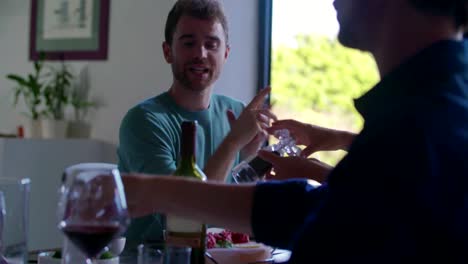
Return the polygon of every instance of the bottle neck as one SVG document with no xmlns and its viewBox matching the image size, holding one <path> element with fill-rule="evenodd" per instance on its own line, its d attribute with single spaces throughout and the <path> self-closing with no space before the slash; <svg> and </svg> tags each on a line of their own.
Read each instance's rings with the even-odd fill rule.
<svg viewBox="0 0 468 264">
<path fill-rule="evenodd" d="M 183 135 L 182 138 L 180 155 L 182 156 L 180 157 L 182 161 L 189 161 L 196 160 L 195 147 L 195 142 L 194 135 L 186 135 L 188 136 Z"/>
<path fill-rule="evenodd" d="M 184 168 L 194 168 L 196 164 L 196 160 L 195 156 L 191 156 L 187 157 L 181 156 L 179 167 L 180 166 Z"/>
<path fill-rule="evenodd" d="M 180 154 L 180 165 L 186 167 L 194 167 L 196 163 L 196 122 L 183 122 L 182 127 L 181 145 Z"/>
</svg>

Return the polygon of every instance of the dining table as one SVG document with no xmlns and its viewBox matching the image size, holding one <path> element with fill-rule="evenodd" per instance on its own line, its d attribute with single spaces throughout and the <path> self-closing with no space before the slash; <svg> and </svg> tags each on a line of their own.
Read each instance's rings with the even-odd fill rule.
<svg viewBox="0 0 468 264">
<path fill-rule="evenodd" d="M 262 262 L 264 261 L 260 261 L 253 263 L 238 263 L 241 264 L 261 264 L 274 263 L 276 264 L 289 262 L 288 261 L 291 255 L 291 251 L 283 249 L 274 249 L 272 252 L 272 256 L 271 261 L 266 262 L 268 261 Z M 120 256 L 120 264 L 138 264 L 137 259 L 139 258 L 136 256 Z M 223 263 L 208 262 L 205 264 L 221 264 Z"/>
</svg>

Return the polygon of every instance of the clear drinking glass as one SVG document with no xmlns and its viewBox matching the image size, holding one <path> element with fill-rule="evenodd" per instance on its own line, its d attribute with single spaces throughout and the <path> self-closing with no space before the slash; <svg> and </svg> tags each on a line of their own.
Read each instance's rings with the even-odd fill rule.
<svg viewBox="0 0 468 264">
<path fill-rule="evenodd" d="M 190 264 L 191 252 L 191 248 L 189 247 L 184 247 L 172 246 L 170 247 L 166 247 L 166 249 L 164 253 L 164 263 L 167 264 Z"/>
<path fill-rule="evenodd" d="M 69 175 L 65 174 L 64 184 L 59 205 L 59 228 L 78 249 L 80 249 L 87 258 L 85 263 L 89 264 L 93 263 L 92 259 L 96 258 L 101 251 L 108 245 L 110 241 L 119 236 L 125 231 L 129 223 L 129 219 L 123 186 L 119 172 L 116 168 L 110 168 L 106 166 L 85 166 L 77 170 L 73 170 Z"/>
<path fill-rule="evenodd" d="M 7 261 L 3 254 L 3 244 L 4 246 L 3 233 L 4 225 L 6 213 L 6 209 L 4 196 L 3 192 L 0 191 L 0 264 L 7 264 Z"/>
<path fill-rule="evenodd" d="M 137 264 L 162 264 L 163 262 L 163 258 L 164 252 L 160 249 L 160 245 L 156 244 L 140 244 L 139 246 L 138 244 L 138 249 Z"/>
<path fill-rule="evenodd" d="M 28 224 L 30 181 L 29 179 L 22 179 L 0 178 L 0 260 L 0 264 L 27 263 L 27 256 Z"/>
</svg>

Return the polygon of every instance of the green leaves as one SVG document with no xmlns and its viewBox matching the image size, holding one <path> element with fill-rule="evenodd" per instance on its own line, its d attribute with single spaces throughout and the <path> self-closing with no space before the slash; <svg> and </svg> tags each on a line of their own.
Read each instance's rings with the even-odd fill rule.
<svg viewBox="0 0 468 264">
<path fill-rule="evenodd" d="M 10 74 L 5 77 L 18 85 L 12 89 L 14 89 L 14 100 L 13 104 L 16 106 L 20 98 L 24 98 L 23 99 L 29 111 L 28 115 L 29 114 L 32 119 L 36 120 L 40 117 L 40 112 L 38 108 L 42 101 L 41 100 L 42 89 L 43 85 L 41 81 L 41 73 L 43 65 L 41 61 L 35 61 L 34 64 L 34 72 L 27 74 L 27 77 L 23 77 L 15 74 Z"/>
<path fill-rule="evenodd" d="M 69 97 L 72 92 L 72 81 L 74 77 L 64 62 L 63 61 L 59 68 L 51 68 L 50 70 L 52 78 L 48 82 L 44 89 L 43 95 L 45 99 L 46 109 L 46 114 L 53 117 L 56 120 L 62 120 L 64 117 L 64 111 L 65 107 L 70 101 Z"/>
<path fill-rule="evenodd" d="M 100 256 L 99 259 L 110 259 L 114 258 L 114 257 L 111 252 L 107 251 L 103 252 Z"/>
<path fill-rule="evenodd" d="M 337 40 L 321 36 L 309 35 L 297 36 L 295 45 L 289 46 L 277 46 L 272 49 L 272 71 L 271 75 L 272 95 L 272 101 L 275 112 L 280 119 L 291 118 L 304 122 L 332 128 L 344 129 L 357 132 L 362 125 L 363 121 L 355 109 L 353 99 L 360 96 L 377 83 L 379 78 L 377 68 L 373 59 L 369 54 L 346 48 L 339 44 Z M 315 157 L 330 164 L 334 164 L 344 156 L 342 152 L 335 153 L 329 152 L 318 153 Z"/>
<path fill-rule="evenodd" d="M 75 116 L 75 120 L 78 121 L 83 121 L 88 112 L 89 108 L 96 108 L 100 106 L 97 102 L 89 101 L 84 98 L 80 96 L 76 91 L 72 93 L 71 101 L 70 102 L 71 104 L 74 108 Z"/>
<path fill-rule="evenodd" d="M 231 241 L 225 240 L 218 240 L 216 241 L 217 247 L 222 248 L 231 248 L 233 247 L 233 243 Z"/>
<path fill-rule="evenodd" d="M 360 96 L 378 81 L 378 73 L 374 61 L 369 54 L 346 48 L 340 45 L 336 39 L 311 35 L 302 35 L 296 37 L 296 46 L 281 46 L 273 48 L 272 69 L 272 85 L 273 89 L 272 98 L 273 102 L 294 110 L 299 111 L 310 109 L 320 112 L 338 111 L 343 112 L 355 112 L 352 99 Z"/>
<path fill-rule="evenodd" d="M 19 86 L 27 86 L 27 81 L 25 79 L 18 75 L 12 74 L 8 74 L 10 75 L 5 76 L 9 79 L 18 83 Z"/>
<path fill-rule="evenodd" d="M 23 76 L 16 74 L 9 74 L 5 77 L 16 85 L 12 88 L 14 93 L 13 104 L 15 107 L 21 99 L 28 108 L 27 115 L 36 120 L 43 116 L 51 117 L 57 120 L 63 120 L 65 117 L 65 108 L 70 104 L 74 109 L 75 121 L 84 121 L 88 113 L 89 109 L 101 107 L 102 104 L 87 99 L 87 93 L 77 91 L 81 88 L 73 83 L 75 77 L 70 68 L 63 60 L 60 66 L 55 67 L 44 63 L 45 55 L 41 53 L 38 60 L 33 63 L 34 71 Z"/>
<path fill-rule="evenodd" d="M 69 97 L 72 92 L 72 81 L 74 77 L 63 61 L 60 68 L 47 67 L 44 73 L 44 55 L 40 53 L 40 59 L 33 63 L 34 73 L 27 73 L 25 77 L 15 74 L 8 74 L 6 78 L 17 84 L 13 87 L 14 93 L 14 97 L 13 104 L 16 106 L 21 98 L 23 99 L 25 104 L 28 108 L 28 115 L 35 120 L 42 116 L 51 116 L 55 119 L 63 119 L 65 106 L 69 103 Z"/>
</svg>

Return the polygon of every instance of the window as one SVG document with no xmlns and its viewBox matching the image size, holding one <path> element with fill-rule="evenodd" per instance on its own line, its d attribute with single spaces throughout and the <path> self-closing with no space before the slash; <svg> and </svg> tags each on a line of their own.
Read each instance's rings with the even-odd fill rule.
<svg viewBox="0 0 468 264">
<path fill-rule="evenodd" d="M 261 9 L 262 12 L 270 12 L 270 17 L 266 15 L 260 16 L 264 23 L 263 30 L 271 30 L 270 40 L 264 41 L 265 45 L 269 44 L 271 49 L 271 64 L 269 68 L 263 68 L 271 74 L 270 82 L 272 87 L 271 103 L 273 110 L 280 119 L 294 119 L 304 122 L 326 127 L 359 132 L 362 127 L 363 122 L 360 116 L 354 108 L 353 99 L 362 95 L 378 81 L 378 72 L 373 59 L 370 54 L 346 48 L 337 42 L 337 35 L 339 28 L 332 0 L 313 1 L 309 0 L 262 0 L 264 6 L 270 10 Z M 318 153 L 313 155 L 334 166 L 345 153 L 338 151 L 336 152 Z"/>
</svg>

